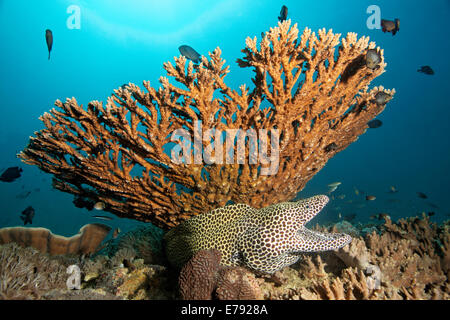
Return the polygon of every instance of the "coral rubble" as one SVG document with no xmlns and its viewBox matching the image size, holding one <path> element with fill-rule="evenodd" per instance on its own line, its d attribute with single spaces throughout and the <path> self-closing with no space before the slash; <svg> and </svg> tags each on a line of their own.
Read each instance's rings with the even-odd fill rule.
<svg viewBox="0 0 450 320">
<path fill-rule="evenodd" d="M 358 38 L 354 32 L 341 39 L 341 35 L 322 29 L 317 34 L 306 28 L 300 36 L 297 26 L 286 20 L 264 34 L 259 46 L 256 38 L 247 38 L 243 59 L 238 59 L 239 67 L 252 67 L 254 88 L 250 89 L 244 83 L 237 92 L 226 84 L 225 78 L 229 71 L 219 49 L 215 50 L 197 66 L 182 56 L 175 59 L 175 64 L 165 63 L 164 68 L 181 86 L 175 86 L 165 77 L 160 78 L 162 88 L 154 89 L 149 82 L 144 82 L 145 91 L 133 84 L 117 89 L 105 104 L 92 100 L 85 109 L 74 98 L 55 102 L 57 107 L 41 117 L 46 128 L 35 133 L 28 145 L 19 155 L 22 160 L 54 175 L 53 186 L 58 189 L 96 202 L 100 201 L 106 204 L 105 210 L 120 216 L 152 223 L 167 230 L 192 216 L 225 205 L 229 202 L 244 203 L 259 208 L 292 199 L 330 158 L 347 147 L 366 131 L 368 122 L 384 110 L 386 103 L 393 97 L 394 91 L 378 87 L 369 90 L 370 82 L 384 72 L 385 64 L 382 51 L 366 37 Z M 214 129 L 222 132 L 227 129 L 242 133 L 243 152 L 239 152 L 240 143 L 231 145 L 231 152 L 220 153 L 211 143 L 221 138 L 205 135 L 198 137 L 201 127 L 205 130 Z M 175 132 L 182 129 L 189 131 L 188 141 L 195 140 L 196 134 L 200 142 L 188 145 L 184 150 L 184 161 L 176 162 L 166 151 L 176 143 L 172 141 Z M 253 134 L 264 132 L 271 140 L 270 156 L 264 155 L 259 162 L 251 157 L 250 143 L 253 138 L 259 140 L 259 145 L 268 147 L 268 141 Z M 366 66 L 367 53 L 375 50 L 379 58 L 376 65 Z M 208 166 L 199 159 L 202 150 L 211 151 Z M 384 98 L 382 103 L 376 98 L 381 92 Z"/>
</svg>

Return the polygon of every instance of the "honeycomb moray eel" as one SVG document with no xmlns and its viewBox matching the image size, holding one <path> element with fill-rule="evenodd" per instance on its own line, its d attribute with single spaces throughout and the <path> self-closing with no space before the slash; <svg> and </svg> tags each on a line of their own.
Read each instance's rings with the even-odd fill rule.
<svg viewBox="0 0 450 320">
<path fill-rule="evenodd" d="M 277 271 L 296 262 L 302 252 L 317 252 L 338 249 L 351 242 L 352 238 L 348 235 L 335 233 L 328 234 L 309 230 L 304 225 L 320 212 L 330 199 L 324 195 L 320 195 L 295 202 L 284 202 L 260 209 L 256 209 L 244 204 L 235 204 L 216 209 L 206 213 L 198 215 L 182 223 L 167 233 L 165 237 L 167 257 L 170 263 L 176 267 L 181 268 L 198 250 L 218 249 L 222 255 L 221 264 L 229 266 L 245 266 L 257 272 L 272 274 Z"/>
</svg>

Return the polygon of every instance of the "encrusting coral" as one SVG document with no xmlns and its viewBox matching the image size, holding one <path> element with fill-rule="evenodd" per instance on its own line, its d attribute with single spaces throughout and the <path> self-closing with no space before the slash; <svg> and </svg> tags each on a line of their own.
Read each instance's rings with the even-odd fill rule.
<svg viewBox="0 0 450 320">
<path fill-rule="evenodd" d="M 105 104 L 92 100 L 85 109 L 74 98 L 55 102 L 57 107 L 41 117 L 46 127 L 30 138 L 30 144 L 18 155 L 22 160 L 54 175 L 53 184 L 55 188 L 92 201 L 103 201 L 106 205 L 106 210 L 119 216 L 149 222 L 166 230 L 193 216 L 225 205 L 230 202 L 242 203 L 259 208 L 292 199 L 332 156 L 343 150 L 365 132 L 368 122 L 384 110 L 386 103 L 393 97 L 394 91 L 378 87 L 369 90 L 368 86 L 372 80 L 384 72 L 383 51 L 366 37 L 358 39 L 356 33 L 350 33 L 340 41 L 340 35 L 323 29 L 316 34 L 307 28 L 299 38 L 297 25 L 287 20 L 265 33 L 258 47 L 256 38 L 247 38 L 244 58 L 237 61 L 240 67 L 251 67 L 254 72 L 252 91 L 244 83 L 236 92 L 224 82 L 229 71 L 218 47 L 197 66 L 182 56 L 175 59 L 175 67 L 170 63 L 163 64 L 167 74 L 179 83 L 180 87 L 171 84 L 168 78 L 160 77 L 162 87 L 157 90 L 144 81 L 145 92 L 133 84 L 117 89 Z M 174 161 L 167 151 L 176 143 L 172 141 L 175 133 L 182 129 L 188 132 L 182 145 L 184 161 Z M 226 137 L 233 143 L 228 150 L 220 154 L 220 132 L 229 129 L 240 134 Z M 375 52 L 379 59 L 378 64 L 367 66 L 366 57 L 371 59 Z M 207 164 L 202 163 L 202 149 L 209 156 Z M 251 152 L 251 146 L 259 148 L 259 162 L 257 152 Z M 264 153 L 270 138 L 270 152 Z M 217 130 L 213 135 L 208 129 Z"/>
</svg>

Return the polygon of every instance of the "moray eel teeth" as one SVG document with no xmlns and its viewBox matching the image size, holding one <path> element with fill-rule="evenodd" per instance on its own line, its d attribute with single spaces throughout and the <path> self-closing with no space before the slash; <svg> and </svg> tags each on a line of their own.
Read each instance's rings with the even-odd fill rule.
<svg viewBox="0 0 450 320">
<path fill-rule="evenodd" d="M 271 274 L 294 263 L 299 259 L 302 252 L 315 252 L 339 249 L 352 241 L 351 236 L 344 234 L 328 234 L 306 229 L 305 224 L 321 211 L 330 199 L 325 194 L 294 202 L 285 202 L 273 205 L 259 210 L 243 204 L 232 205 L 217 209 L 205 214 L 198 215 L 190 219 L 168 232 L 165 238 L 166 242 L 166 251 L 170 262 L 179 268 L 199 250 L 218 249 L 222 254 L 221 264 L 232 266 L 242 265 L 258 272 Z"/>
</svg>

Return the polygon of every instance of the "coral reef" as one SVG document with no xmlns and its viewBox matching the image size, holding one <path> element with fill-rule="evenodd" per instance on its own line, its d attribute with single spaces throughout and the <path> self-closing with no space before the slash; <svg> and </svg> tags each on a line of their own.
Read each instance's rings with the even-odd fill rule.
<svg viewBox="0 0 450 320">
<path fill-rule="evenodd" d="M 111 227 L 101 224 L 89 224 L 82 227 L 77 235 L 68 238 L 61 236 L 52 234 L 50 230 L 43 228 L 35 228 L 13 227 L 0 229 L 0 244 L 5 244 L 14 242 L 24 247 L 32 247 L 43 253 L 48 253 L 52 255 L 69 254 L 91 254 L 95 252 L 100 244 L 111 230 Z"/>
<path fill-rule="evenodd" d="M 374 232 L 353 240 L 350 245 L 341 249 L 336 252 L 312 256 L 306 256 L 296 265 L 285 269 L 280 272 L 280 277 L 285 279 L 283 285 L 278 286 L 266 281 L 260 284 L 264 294 L 265 299 L 341 299 L 345 300 L 360 299 L 450 299 L 450 287 L 448 263 L 449 259 L 449 222 L 445 223 L 440 227 L 429 221 L 429 217 L 416 218 L 401 219 L 395 224 L 387 217 L 384 225 L 380 226 L 379 233 Z"/>
<path fill-rule="evenodd" d="M 304 225 L 320 212 L 330 199 L 324 195 L 320 195 L 294 202 L 285 202 L 263 208 L 258 210 L 243 204 L 230 205 L 193 217 L 172 229 L 165 235 L 167 257 L 171 264 L 180 268 L 199 250 L 218 249 L 221 253 L 221 264 L 229 266 L 236 266 L 241 265 L 261 273 L 272 274 L 277 271 L 296 262 L 300 257 L 300 252 L 315 252 L 338 249 L 344 246 L 351 241 L 351 237 L 345 234 L 335 233 L 326 233 L 309 230 Z"/>
<path fill-rule="evenodd" d="M 358 39 L 354 32 L 341 39 L 341 35 L 322 29 L 317 34 L 306 28 L 300 36 L 297 26 L 286 20 L 264 34 L 258 47 L 257 38 L 247 38 L 243 59 L 238 59 L 239 67 L 252 67 L 254 88 L 250 90 L 245 84 L 234 90 L 226 84 L 225 78 L 229 71 L 218 47 L 196 66 L 184 57 L 175 58 L 175 66 L 165 62 L 164 68 L 181 86 L 175 86 L 165 77 L 160 78 L 162 88 L 154 89 L 149 82 L 144 82 L 145 91 L 133 84 L 117 89 L 105 104 L 92 100 L 85 109 L 74 98 L 55 102 L 57 108 L 40 117 L 46 128 L 37 132 L 19 156 L 25 163 L 38 166 L 41 170 L 54 175 L 53 184 L 55 188 L 96 202 L 101 201 L 106 204 L 106 210 L 119 216 L 149 222 L 167 230 L 192 216 L 223 206 L 230 202 L 246 204 L 259 208 L 292 199 L 330 158 L 347 147 L 366 131 L 368 122 L 382 112 L 395 92 L 379 87 L 368 90 L 371 81 L 384 72 L 385 64 L 382 51 L 366 37 Z M 232 144 L 225 154 L 219 150 L 220 135 L 225 129 L 234 130 L 234 136 L 227 136 Z M 169 148 L 175 154 L 174 144 L 182 149 L 185 162 L 168 154 Z M 182 129 L 189 133 L 182 144 L 177 144 L 174 135 Z M 379 60 L 367 67 L 366 60 L 376 54 Z M 260 146 L 259 157 L 250 148 L 256 145 Z M 208 160 L 207 164 L 202 163 L 202 149 Z M 267 152 L 269 135 L 271 142 L 270 157 Z M 209 129 L 215 129 L 217 133 L 208 135 Z"/>
<path fill-rule="evenodd" d="M 88 256 L 50 256 L 31 248 L 23 248 L 15 244 L 0 245 L 0 299 L 75 299 L 79 300 L 110 299 L 282 299 L 450 299 L 449 263 L 450 259 L 450 220 L 438 226 L 426 216 L 419 218 L 409 218 L 393 222 L 387 217 L 384 224 L 377 227 L 377 231 L 354 239 L 350 245 L 336 251 L 303 254 L 299 262 L 283 269 L 270 276 L 255 273 L 240 266 L 224 266 L 221 262 L 221 253 L 217 250 L 200 250 L 187 262 L 179 273 L 163 265 L 146 264 L 143 259 L 135 257 L 132 249 L 121 248 L 110 257 L 102 255 Z M 67 290 L 66 285 L 66 268 L 74 264 L 78 265 L 82 275 L 81 290 Z M 316 229 L 324 232 L 324 227 Z"/>
</svg>

